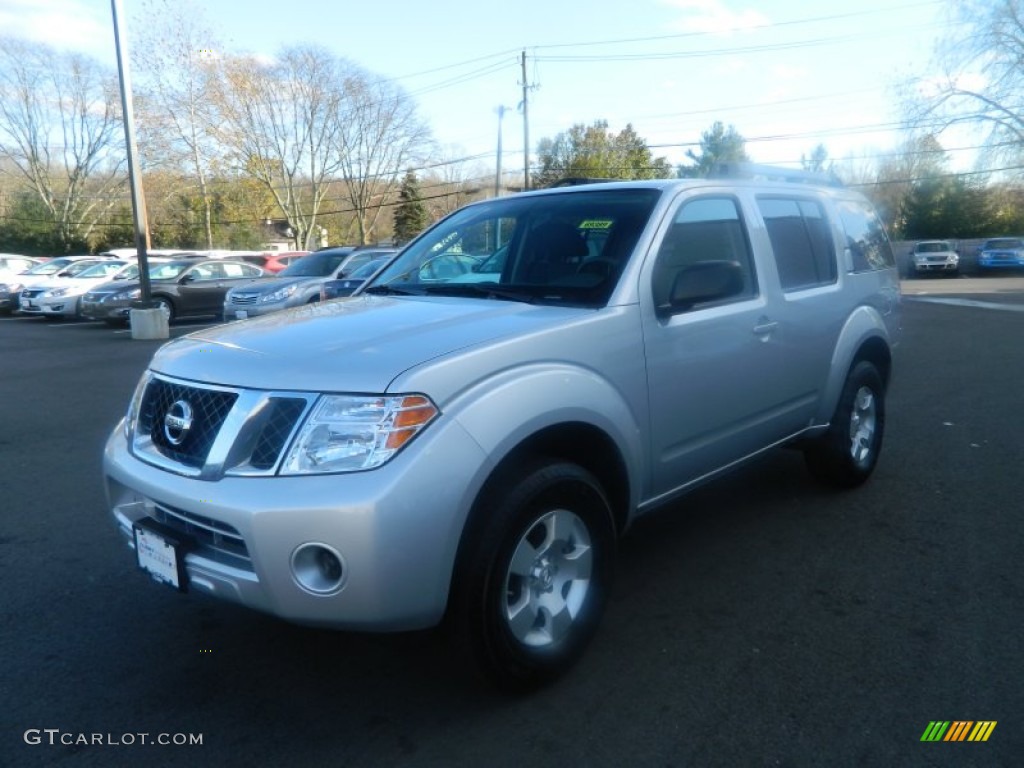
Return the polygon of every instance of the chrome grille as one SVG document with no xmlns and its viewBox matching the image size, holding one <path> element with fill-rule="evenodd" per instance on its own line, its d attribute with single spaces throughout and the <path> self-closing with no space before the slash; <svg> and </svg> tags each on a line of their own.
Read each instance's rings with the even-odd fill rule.
<svg viewBox="0 0 1024 768">
<path fill-rule="evenodd" d="M 252 294 L 232 294 L 229 298 L 229 303 L 233 305 L 252 305 L 256 303 L 259 295 L 254 293 Z"/>
<path fill-rule="evenodd" d="M 191 387 L 157 378 L 152 378 L 143 397 L 139 415 L 139 430 L 148 435 L 159 452 L 168 458 L 189 467 L 201 468 L 204 464 L 215 439 L 237 397 L 237 393 Z M 165 433 L 164 424 L 169 410 L 178 400 L 187 402 L 192 409 L 193 417 L 191 428 L 186 431 L 183 441 L 178 445 L 172 444 Z"/>
<path fill-rule="evenodd" d="M 243 537 L 234 527 L 220 521 L 165 505 L 157 504 L 152 514 L 154 519 L 192 538 L 197 545 L 198 553 L 207 558 L 223 564 L 253 572 L 252 563 Z"/>
<path fill-rule="evenodd" d="M 261 430 L 250 459 L 250 464 L 253 468 L 267 470 L 272 469 L 285 446 L 287 440 L 307 404 L 305 399 L 275 397 L 270 399 L 270 411 L 266 422 Z"/>
</svg>

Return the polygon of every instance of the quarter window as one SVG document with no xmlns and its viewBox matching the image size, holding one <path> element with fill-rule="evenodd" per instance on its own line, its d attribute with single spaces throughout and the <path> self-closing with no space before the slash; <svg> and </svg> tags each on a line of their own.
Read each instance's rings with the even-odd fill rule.
<svg viewBox="0 0 1024 768">
<path fill-rule="evenodd" d="M 895 267 L 895 259 L 888 239 L 881 223 L 874 211 L 868 206 L 856 201 L 840 201 L 839 206 L 840 216 L 847 238 L 847 247 L 850 251 L 853 271 L 858 272 L 884 269 Z"/>
<path fill-rule="evenodd" d="M 818 201 L 807 199 L 770 197 L 758 197 L 758 203 L 771 244 L 781 284 L 784 291 L 794 291 L 834 283 L 837 278 L 836 254 L 828 220 Z"/>
</svg>

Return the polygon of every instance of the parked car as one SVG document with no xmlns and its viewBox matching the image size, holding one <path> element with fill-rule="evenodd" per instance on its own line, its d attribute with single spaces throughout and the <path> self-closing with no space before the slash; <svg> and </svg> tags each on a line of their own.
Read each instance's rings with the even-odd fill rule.
<svg viewBox="0 0 1024 768">
<path fill-rule="evenodd" d="M 595 632 L 612 587 L 617 537 L 638 517 L 780 445 L 800 449 L 816 479 L 846 489 L 868 481 L 880 456 L 886 424 L 886 392 L 900 330 L 900 284 L 890 241 L 869 202 L 857 191 L 811 183 L 807 174 L 780 172 L 797 183 L 716 178 L 637 181 L 554 188 L 489 199 L 460 208 L 422 233 L 361 289 L 359 301 L 339 301 L 212 328 L 171 342 L 157 352 L 105 447 L 102 470 L 113 519 L 141 569 L 158 582 L 230 600 L 299 623 L 359 630 L 409 630 L 448 622 L 459 663 L 475 665 L 505 688 L 524 689 L 549 681 L 573 664 Z M 439 274 L 422 268 L 439 257 L 472 254 L 484 264 L 504 247 L 500 271 Z"/>
<path fill-rule="evenodd" d="M 89 266 L 74 276 L 57 278 L 23 289 L 20 295 L 19 308 L 22 314 L 42 316 L 49 319 L 78 317 L 80 297 L 91 288 L 115 278 L 120 273 L 133 265 L 119 259 L 110 259 Z"/>
<path fill-rule="evenodd" d="M 321 286 L 321 300 L 343 297 L 350 295 L 368 279 L 387 264 L 394 255 L 390 254 L 385 256 L 374 258 L 354 270 L 345 277 L 340 279 L 325 281 Z"/>
<path fill-rule="evenodd" d="M 35 266 L 43 262 L 39 259 L 13 254 L 0 254 L 0 283 L 9 278 L 22 273 Z"/>
<path fill-rule="evenodd" d="M 263 263 L 259 265 L 268 273 L 276 274 L 282 271 L 293 263 L 310 253 L 309 251 L 290 251 L 264 255 L 263 259 Z"/>
<path fill-rule="evenodd" d="M 149 274 L 152 300 L 166 313 L 169 322 L 182 317 L 219 316 L 225 295 L 232 287 L 249 282 L 266 274 L 262 269 L 251 264 L 220 259 L 185 258 L 171 260 L 150 267 Z M 110 281 L 88 291 L 81 299 L 81 315 L 85 318 L 104 321 L 111 325 L 123 325 L 127 323 L 132 303 L 141 298 L 141 287 L 137 280 Z"/>
<path fill-rule="evenodd" d="M 41 263 L 39 259 L 12 254 L 0 254 L 0 314 L 10 314 L 17 309 L 20 286 L 17 277 L 29 269 Z"/>
<path fill-rule="evenodd" d="M 320 286 L 326 281 L 344 276 L 376 256 L 395 252 L 391 249 L 338 247 L 324 249 L 308 254 L 290 265 L 277 275 L 264 280 L 232 289 L 224 296 L 223 315 L 225 320 L 244 319 L 320 301 Z"/>
<path fill-rule="evenodd" d="M 90 266 L 109 260 L 108 257 L 81 255 L 73 256 L 56 257 L 40 263 L 20 274 L 6 279 L 0 287 L 0 312 L 8 314 L 20 309 L 20 296 L 22 291 L 45 283 L 53 279 L 73 277 Z"/>
<path fill-rule="evenodd" d="M 979 270 L 985 271 L 993 269 L 1024 268 L 1024 241 L 1020 238 L 996 238 L 988 240 L 980 247 L 977 258 L 977 263 Z"/>
<path fill-rule="evenodd" d="M 957 275 L 959 270 L 959 255 L 950 242 L 943 240 L 927 240 L 916 243 L 910 254 L 913 274 L 918 275 L 936 272 L 949 275 Z"/>
</svg>

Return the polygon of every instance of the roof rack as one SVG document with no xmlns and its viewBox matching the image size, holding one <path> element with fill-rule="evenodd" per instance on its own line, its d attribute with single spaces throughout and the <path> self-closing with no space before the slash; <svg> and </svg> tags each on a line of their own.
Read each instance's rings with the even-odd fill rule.
<svg viewBox="0 0 1024 768">
<path fill-rule="evenodd" d="M 603 183 L 617 181 L 624 181 L 621 179 L 617 179 L 592 177 L 566 177 L 551 184 L 549 188 L 563 187 L 597 183 Z"/>
<path fill-rule="evenodd" d="M 713 168 L 709 178 L 726 178 L 803 183 L 839 187 L 844 186 L 840 179 L 833 173 L 819 173 L 776 166 L 742 162 L 720 162 Z"/>
</svg>

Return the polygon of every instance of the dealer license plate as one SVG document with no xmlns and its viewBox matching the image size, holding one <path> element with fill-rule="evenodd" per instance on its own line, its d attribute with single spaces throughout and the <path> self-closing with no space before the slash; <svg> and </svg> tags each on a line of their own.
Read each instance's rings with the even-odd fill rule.
<svg viewBox="0 0 1024 768">
<path fill-rule="evenodd" d="M 235 316 L 237 320 L 243 320 L 248 318 L 248 312 L 244 310 L 235 310 Z"/>
<path fill-rule="evenodd" d="M 155 580 L 169 585 L 184 592 L 186 580 L 183 564 L 184 551 L 181 542 L 164 535 L 143 523 L 137 522 L 133 528 L 138 566 L 148 573 Z"/>
</svg>

